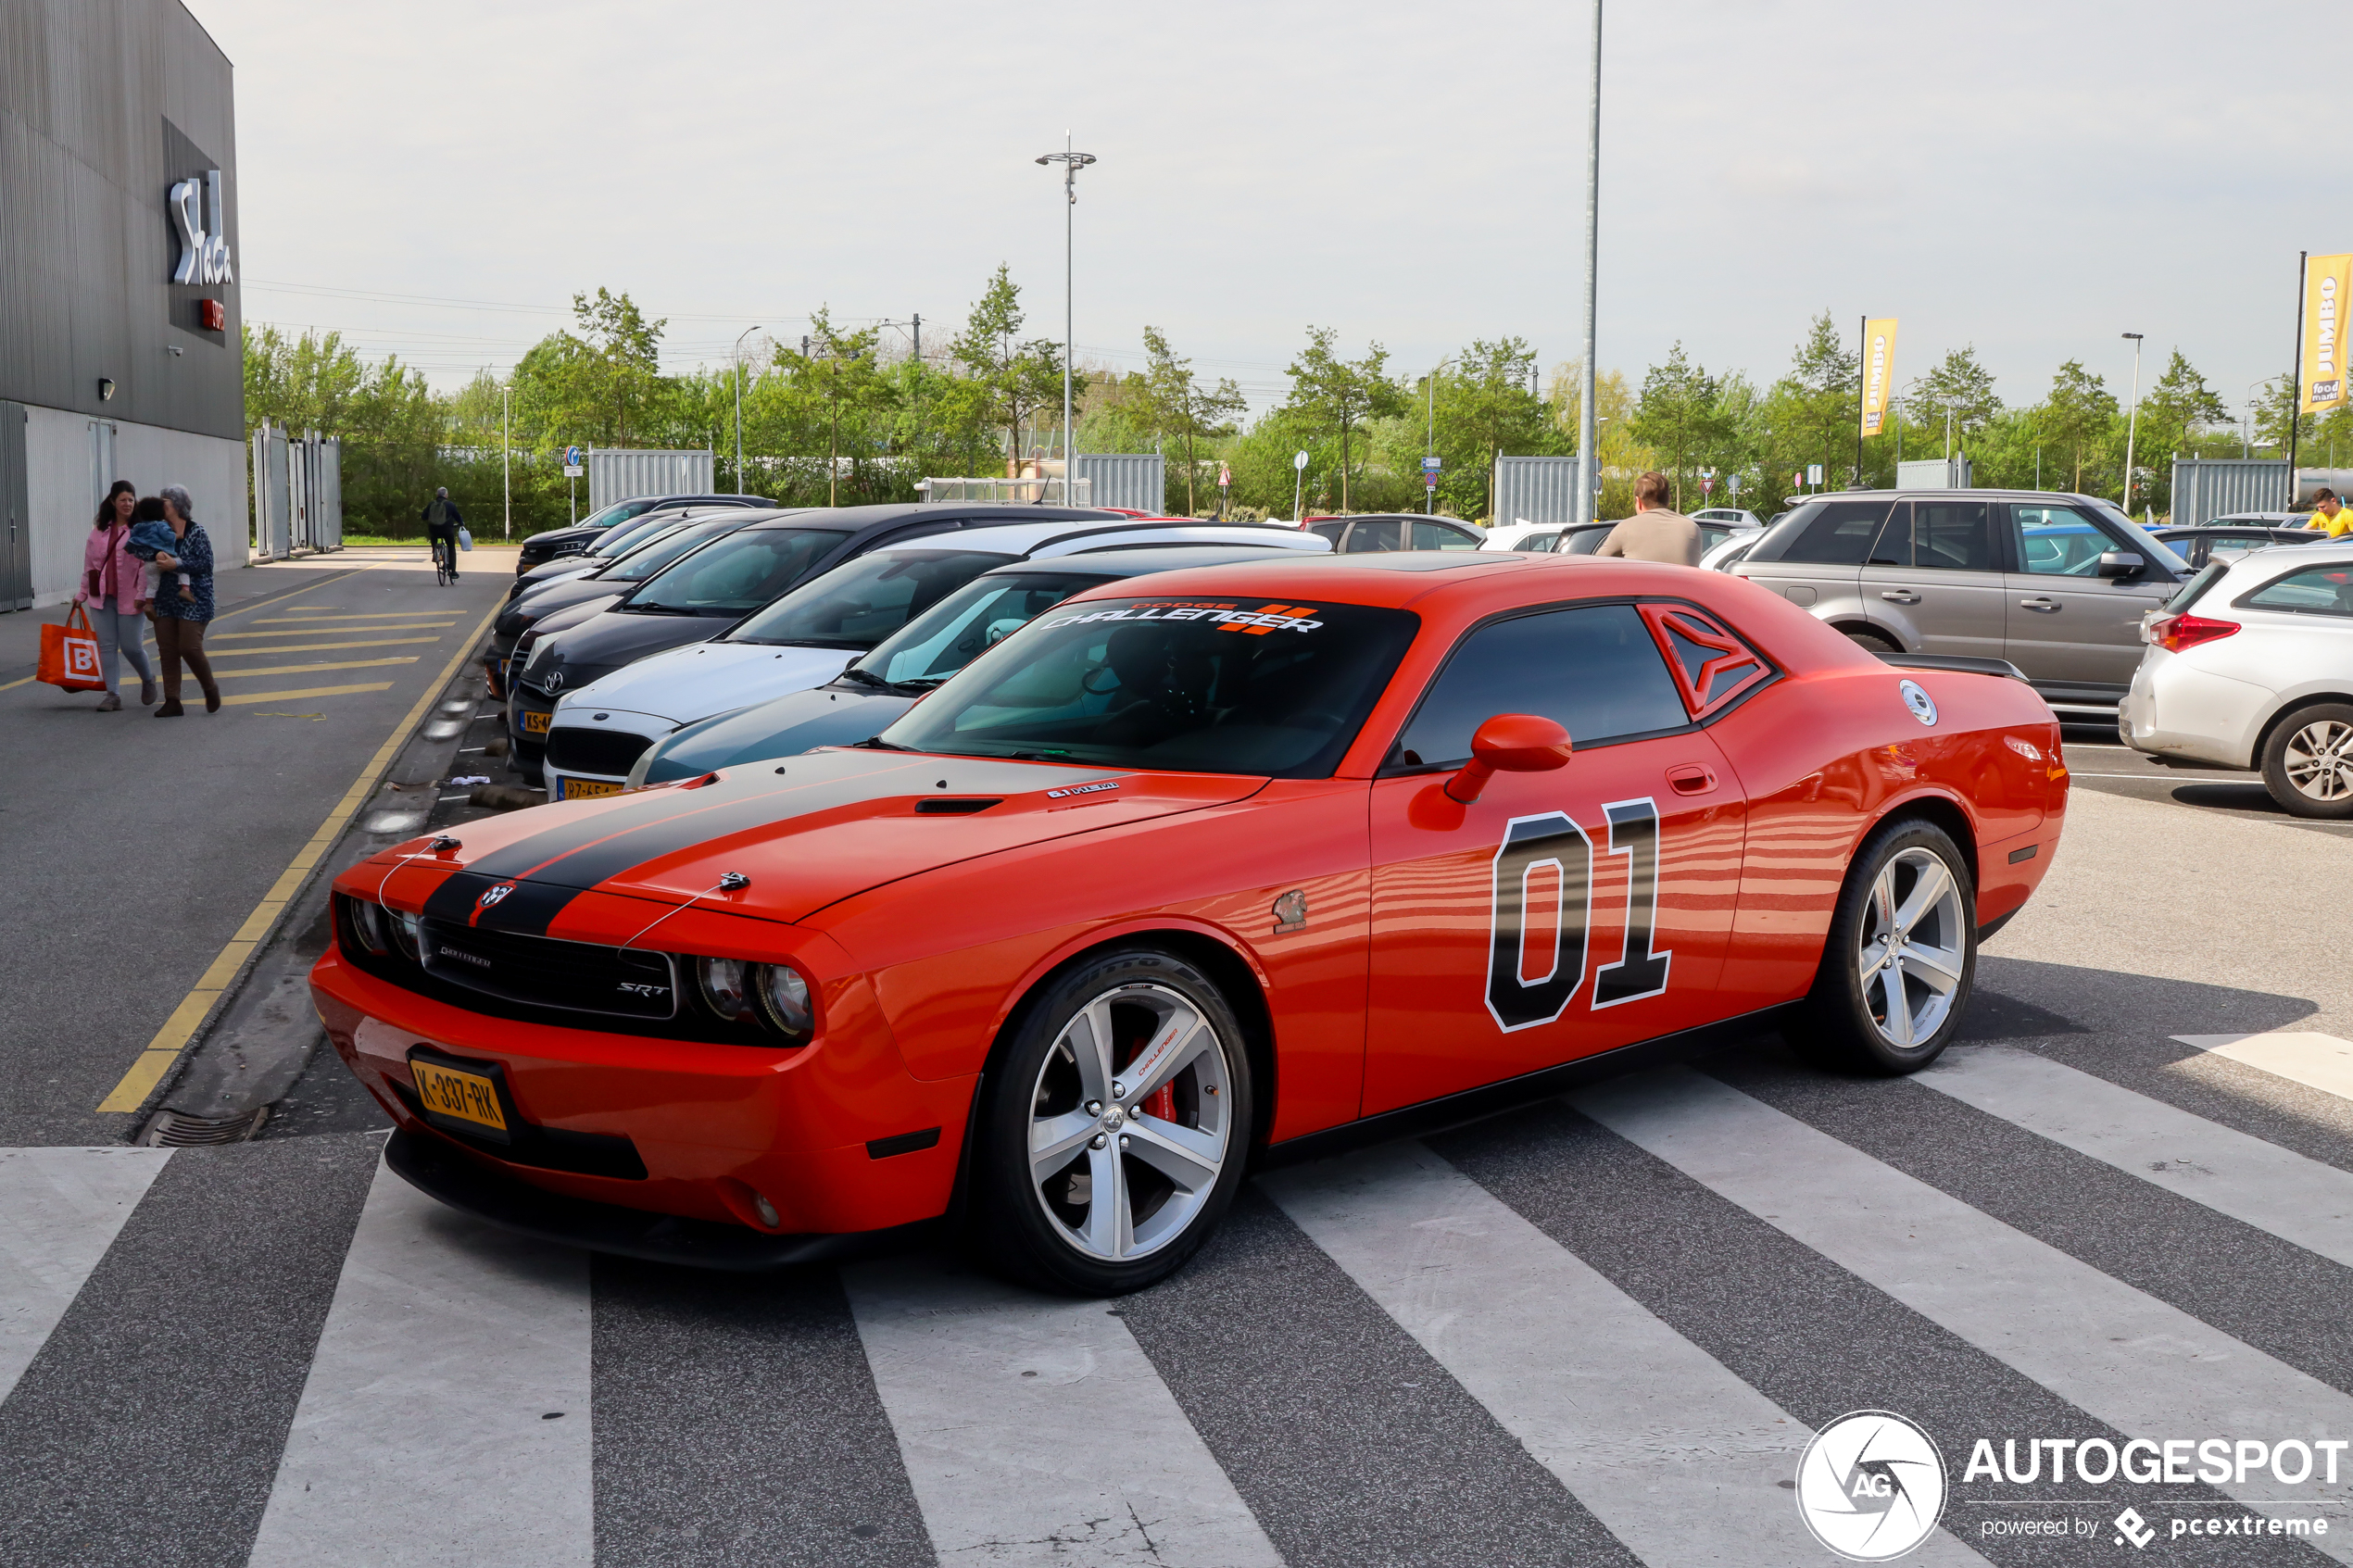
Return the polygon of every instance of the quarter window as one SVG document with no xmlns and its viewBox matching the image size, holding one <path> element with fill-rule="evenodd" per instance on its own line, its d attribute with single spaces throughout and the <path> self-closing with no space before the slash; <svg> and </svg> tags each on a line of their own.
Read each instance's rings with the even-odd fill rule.
<svg viewBox="0 0 2353 1568">
<path fill-rule="evenodd" d="M 1991 571 L 2000 570 L 1988 523 L 1988 508 L 1984 502 L 1919 500 L 1903 504 L 1873 554 L 1874 565 L 1885 557 L 1916 569 Z M 1909 512 L 1909 540 L 1903 539 L 1903 514 Z"/>
<path fill-rule="evenodd" d="M 1636 608 L 1620 604 L 1581 607 L 1515 617 L 1479 628 L 1459 644 L 1429 689 L 1391 759 L 1404 765 L 1458 765 L 1470 759 L 1472 734 L 1488 718 L 1519 712 L 1553 719 L 1567 730 L 1576 746 L 1682 727 L 1688 722 L 1678 687 Z"/>
<path fill-rule="evenodd" d="M 2339 617 L 2353 617 L 2353 566 L 2339 564 L 2310 568 L 2279 578 L 2238 601 L 2242 607 Z"/>
<path fill-rule="evenodd" d="M 1867 558 L 1891 507 L 1885 500 L 1825 502 L 1777 558 L 1796 563 L 1843 565 L 1861 565 Z"/>
<path fill-rule="evenodd" d="M 1348 553 L 1388 552 L 1403 549 L 1399 521 L 1390 519 L 1356 522 L 1353 527 L 1346 547 Z"/>
</svg>

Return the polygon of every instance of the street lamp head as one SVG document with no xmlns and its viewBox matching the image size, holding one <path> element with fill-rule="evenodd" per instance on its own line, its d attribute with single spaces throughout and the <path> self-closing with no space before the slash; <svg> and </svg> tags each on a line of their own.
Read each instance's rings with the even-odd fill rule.
<svg viewBox="0 0 2353 1568">
<path fill-rule="evenodd" d="M 2120 334 L 2123 339 L 2133 341 L 2137 343 L 2143 340 L 2144 334 L 2138 332 L 2127 332 Z"/>
</svg>

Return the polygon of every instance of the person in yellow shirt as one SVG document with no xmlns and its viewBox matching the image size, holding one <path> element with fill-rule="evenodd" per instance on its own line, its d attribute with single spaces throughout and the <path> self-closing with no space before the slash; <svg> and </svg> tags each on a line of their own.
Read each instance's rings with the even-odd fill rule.
<svg viewBox="0 0 2353 1568">
<path fill-rule="evenodd" d="M 2315 530 L 2323 530 L 2333 538 L 2341 536 L 2353 530 L 2353 513 L 2344 508 L 2336 494 L 2331 489 L 2323 488 L 2317 494 L 2314 512 L 2307 526 Z"/>
</svg>

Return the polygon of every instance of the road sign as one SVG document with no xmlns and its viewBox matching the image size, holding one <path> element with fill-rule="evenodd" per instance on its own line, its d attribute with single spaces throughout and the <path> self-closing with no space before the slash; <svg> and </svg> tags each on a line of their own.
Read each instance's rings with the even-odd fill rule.
<svg viewBox="0 0 2353 1568">
<path fill-rule="evenodd" d="M 1296 453 L 1294 458 L 1294 465 L 1295 470 L 1302 471 L 1308 463 L 1308 453 L 1302 450 Z"/>
<path fill-rule="evenodd" d="M 1713 475 L 1703 475 L 1702 482 L 1703 495 L 1712 494 L 1714 483 Z"/>
<path fill-rule="evenodd" d="M 1728 490 L 1730 495 L 1737 496 L 1741 488 L 1741 475 L 1733 472 L 1728 479 Z"/>
<path fill-rule="evenodd" d="M 1216 483 L 1220 488 L 1230 487 L 1231 482 L 1230 467 L 1226 463 L 1221 461 L 1219 473 Z"/>
<path fill-rule="evenodd" d="M 1421 466 L 1425 473 L 1435 473 L 1440 471 L 1441 468 L 1441 459 L 1435 456 L 1427 456 L 1422 459 Z"/>
<path fill-rule="evenodd" d="M 1438 483 L 1438 475 L 1434 472 L 1426 472 L 1424 476 L 1426 489 L 1434 492 Z"/>
<path fill-rule="evenodd" d="M 1821 464 L 1810 464 L 1807 469 L 1806 483 L 1811 485 L 1819 487 L 1824 482 L 1824 470 Z"/>
<path fill-rule="evenodd" d="M 584 475 L 585 469 L 575 463 L 568 463 L 563 470 L 566 477 L 575 479 Z"/>
<path fill-rule="evenodd" d="M 582 450 L 577 445 L 566 446 L 564 457 L 564 462 L 568 470 L 580 468 L 582 461 Z"/>
</svg>

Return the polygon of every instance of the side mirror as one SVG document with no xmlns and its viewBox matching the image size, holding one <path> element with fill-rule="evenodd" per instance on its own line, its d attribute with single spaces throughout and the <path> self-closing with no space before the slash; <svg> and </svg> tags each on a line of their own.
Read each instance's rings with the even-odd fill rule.
<svg viewBox="0 0 2353 1568">
<path fill-rule="evenodd" d="M 1559 769 L 1569 761 L 1573 748 L 1567 731 L 1552 720 L 1528 714 L 1504 714 L 1492 717 L 1480 725 L 1472 739 L 1473 759 L 1443 785 L 1446 797 L 1465 805 L 1476 801 L 1496 771 L 1541 771 Z"/>
<path fill-rule="evenodd" d="M 2145 561 L 2138 553 L 2125 551 L 2108 551 L 2099 556 L 2097 563 L 2097 575 L 2104 579 L 2120 579 L 2139 575 L 2145 569 Z"/>
</svg>

